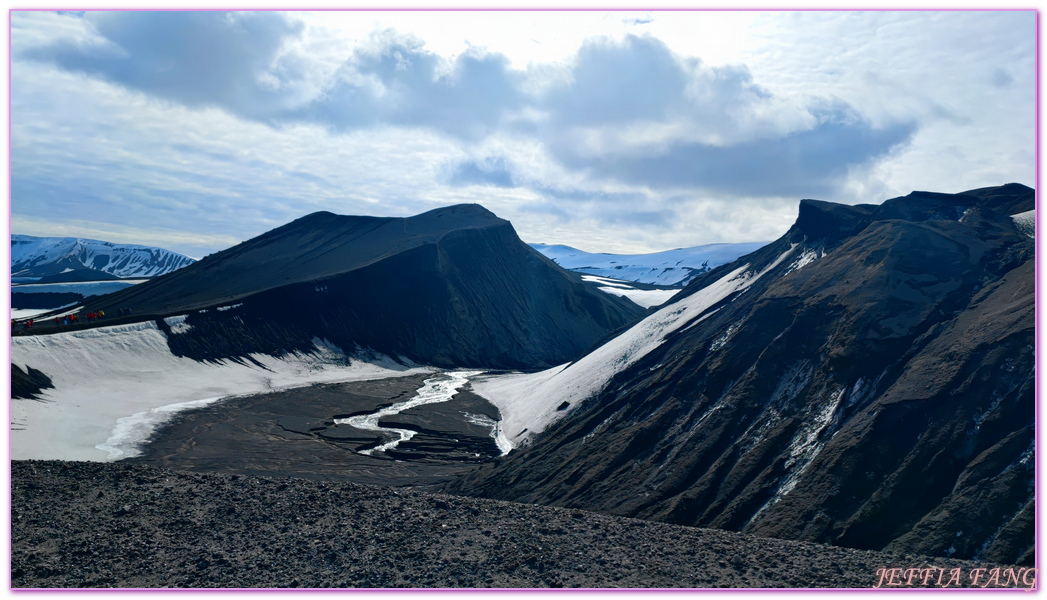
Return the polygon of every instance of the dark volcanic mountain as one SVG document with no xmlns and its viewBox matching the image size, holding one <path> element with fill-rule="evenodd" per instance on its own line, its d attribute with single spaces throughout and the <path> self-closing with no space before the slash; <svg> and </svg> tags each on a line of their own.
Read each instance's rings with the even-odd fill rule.
<svg viewBox="0 0 1047 600">
<path fill-rule="evenodd" d="M 254 351 L 273 354 L 314 349 L 316 340 L 326 340 L 346 350 L 365 349 L 426 364 L 448 367 L 542 367 L 571 360 L 617 328 L 633 323 L 645 311 L 624 299 L 600 293 L 521 242 L 510 224 L 477 205 L 459 205 L 408 218 L 341 216 L 325 212 L 314 213 L 165 276 L 88 302 L 82 313 L 101 310 L 111 317 L 127 306 L 138 319 L 187 315 L 174 331 L 161 320 L 173 352 L 201 360 L 243 356 Z"/>
<path fill-rule="evenodd" d="M 577 389 L 593 373 L 608 373 L 592 395 L 576 399 L 557 421 L 501 461 L 452 486 L 453 490 L 495 498 L 562 506 L 761 535 L 861 548 L 1031 564 L 1034 550 L 1034 244 L 1008 216 L 1034 209 L 1034 191 L 1013 184 L 953 195 L 918 192 L 876 205 L 847 206 L 804 199 L 795 225 L 778 241 L 694 280 L 679 296 L 630 330 L 549 379 L 558 390 Z M 645 343 L 636 332 L 659 332 Z"/>
</svg>

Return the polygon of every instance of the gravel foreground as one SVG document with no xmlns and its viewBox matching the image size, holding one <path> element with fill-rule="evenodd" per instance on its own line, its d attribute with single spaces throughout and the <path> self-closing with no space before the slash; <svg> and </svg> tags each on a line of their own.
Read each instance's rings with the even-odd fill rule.
<svg viewBox="0 0 1047 600">
<path fill-rule="evenodd" d="M 975 585 L 983 587 L 992 566 L 979 563 L 865 551 L 755 537 L 564 509 L 332 481 L 184 472 L 132 464 L 47 461 L 12 461 L 12 588 L 158 587 L 189 588 L 475 587 L 480 588 L 671 588 L 876 587 L 888 587 L 892 579 L 881 570 L 945 568 L 944 584 L 951 569 L 961 568 L 961 585 L 970 587 L 972 569 L 987 569 Z M 936 587 L 938 569 L 932 570 L 927 587 Z M 894 583 L 904 582 L 905 573 L 895 572 Z"/>
</svg>

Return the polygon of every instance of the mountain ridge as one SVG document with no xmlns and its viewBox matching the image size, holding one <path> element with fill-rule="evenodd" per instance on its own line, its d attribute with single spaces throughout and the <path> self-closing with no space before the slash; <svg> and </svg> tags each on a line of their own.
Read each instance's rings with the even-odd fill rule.
<svg viewBox="0 0 1047 600">
<path fill-rule="evenodd" d="M 609 332 L 633 321 L 645 312 L 631 301 L 599 291 L 521 242 L 511 224 L 478 205 L 454 205 L 406 218 L 340 216 L 326 211 L 310 214 L 204 259 L 184 269 L 114 293 L 88 299 L 82 311 L 118 315 L 123 307 L 132 308 L 131 320 L 154 320 L 166 332 L 173 353 L 199 360 L 239 358 L 255 353 L 311 352 L 318 338 L 350 351 L 372 351 L 416 363 L 450 367 L 540 368 L 571 359 Z M 172 329 L 169 317 L 185 324 Z"/>
<path fill-rule="evenodd" d="M 1028 563 L 1032 560 L 1031 495 L 1032 467 L 1025 455 L 1032 442 L 1034 291 L 1032 284 L 1033 244 L 999 208 L 1021 212 L 1033 209 L 1034 192 L 1011 187 L 972 194 L 912 194 L 875 205 L 851 206 L 804 200 L 795 226 L 773 243 L 696 278 L 667 305 L 611 342 L 627 351 L 608 355 L 622 368 L 610 369 L 591 395 L 572 400 L 544 430 L 501 462 L 447 488 L 452 491 L 846 546 Z M 473 386 L 512 419 L 515 405 L 539 398 L 507 397 L 514 380 L 510 377 Z M 532 378 L 557 383 L 557 390 L 582 385 L 582 372 L 569 366 Z M 655 342 L 627 341 L 661 318 Z M 586 374 L 602 371 L 590 358 L 607 352 L 600 347 L 578 361 Z M 542 401 L 553 407 L 561 398 L 543 391 Z"/>
</svg>

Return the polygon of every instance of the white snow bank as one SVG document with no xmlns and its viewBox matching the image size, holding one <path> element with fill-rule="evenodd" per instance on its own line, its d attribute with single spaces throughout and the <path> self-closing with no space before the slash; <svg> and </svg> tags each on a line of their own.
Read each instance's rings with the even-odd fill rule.
<svg viewBox="0 0 1047 600">
<path fill-rule="evenodd" d="M 574 363 L 531 374 L 515 374 L 474 378 L 473 391 L 487 399 L 501 411 L 502 429 L 509 442 L 516 446 L 534 434 L 542 431 L 581 402 L 601 391 L 614 375 L 624 370 L 663 343 L 667 336 L 700 316 L 716 303 L 736 292 L 743 291 L 790 256 L 797 245 L 793 246 L 757 274 L 747 272 L 749 265 L 742 266 L 688 297 L 662 308 L 623 333 Z M 565 401 L 569 405 L 563 410 L 557 410 Z"/>
<path fill-rule="evenodd" d="M 581 277 L 583 281 L 615 287 L 630 289 L 634 289 L 632 286 L 623 281 L 609 278 L 590 275 L 582 275 Z"/>
<path fill-rule="evenodd" d="M 1035 209 L 1017 214 L 1011 216 L 1014 220 L 1016 226 L 1020 232 L 1032 238 L 1035 238 L 1035 228 L 1036 222 Z"/>
<path fill-rule="evenodd" d="M 72 303 L 57 308 L 31 309 L 11 309 L 10 311 L 11 319 L 19 320 L 32 318 L 42 314 L 65 308 L 67 308 L 78 305 L 76 303 Z"/>
<path fill-rule="evenodd" d="M 151 409 L 130 416 L 117 419 L 116 423 L 109 438 L 104 442 L 94 447 L 109 453 L 108 460 L 117 460 L 140 455 L 139 447 L 149 440 L 155 430 L 172 418 L 180 411 L 203 407 L 222 399 L 221 397 L 214 397 L 200 400 L 178 403 Z"/>
<path fill-rule="evenodd" d="M 624 281 L 590 275 L 583 275 L 582 279 L 587 282 L 597 284 L 597 289 L 605 293 L 627 298 L 639 306 L 646 308 L 663 304 L 678 293 L 681 289 L 659 290 L 644 290 L 638 289 Z"/>
<path fill-rule="evenodd" d="M 11 459 L 53 459 L 103 461 L 133 455 L 142 438 L 176 411 L 218 398 L 314 384 L 383 378 L 428 372 L 432 369 L 399 367 L 389 359 L 379 365 L 335 354 L 332 347 L 317 347 L 317 354 L 296 354 L 278 358 L 262 355 L 250 356 L 262 366 L 226 360 L 207 364 L 171 354 L 165 334 L 152 321 L 47 335 L 13 337 L 10 361 L 24 369 L 32 366 L 51 378 L 55 388 L 42 391 L 40 400 L 11 400 Z"/>
<path fill-rule="evenodd" d="M 606 293 L 627 298 L 639 306 L 646 308 L 663 304 L 681 291 L 677 289 L 671 290 L 643 290 L 632 288 L 606 287 L 599 287 L 598 289 Z"/>
<path fill-rule="evenodd" d="M 178 316 L 168 317 L 164 318 L 164 322 L 170 327 L 172 334 L 183 334 L 193 329 L 190 324 L 186 323 L 187 315 L 180 315 Z"/>
</svg>

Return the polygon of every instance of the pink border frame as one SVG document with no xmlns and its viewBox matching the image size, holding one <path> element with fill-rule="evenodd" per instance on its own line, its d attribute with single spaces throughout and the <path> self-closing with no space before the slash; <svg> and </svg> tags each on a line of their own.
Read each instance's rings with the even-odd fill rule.
<svg viewBox="0 0 1047 600">
<path fill-rule="evenodd" d="M 698 592 L 733 593 L 763 593 L 772 592 L 788 594 L 827 593 L 1025 593 L 1024 588 L 983 588 L 893 587 L 887 588 L 853 587 L 681 587 L 582 587 L 564 588 L 522 587 L 364 587 L 342 588 L 307 587 L 286 588 L 194 587 L 165 588 L 143 587 L 96 588 L 88 587 L 46 588 L 10 586 L 10 557 L 13 551 L 12 528 L 8 512 L 7 525 L 7 587 L 9 591 L 32 594 L 99 593 L 108 594 L 145 593 L 297 593 L 378 594 L 385 593 L 418 594 L 444 593 L 465 594 L 533 593 L 572 594 L 585 593 L 618 594 L 660 593 L 691 594 Z M 1040 10 L 1033 8 L 709 8 L 666 7 L 627 8 L 561 7 L 434 8 L 421 6 L 416 8 L 388 7 L 314 8 L 302 7 L 286 9 L 290 12 L 480 12 L 486 13 L 517 12 L 634 12 L 807 13 L 840 12 L 1033 12 L 1035 16 L 1035 167 L 1035 238 L 1041 239 L 1040 198 Z M 12 8 L 7 9 L 7 239 L 12 235 L 13 194 L 12 181 L 13 120 L 12 109 L 12 17 L 15 12 L 48 12 L 70 8 Z M 1035 378 L 1034 399 L 1035 406 L 1033 439 L 1034 489 L 1035 567 L 1038 577 L 1032 592 L 1040 593 L 1043 556 L 1040 540 L 1041 526 L 1040 428 L 1041 377 Z M 1040 287 L 1040 248 L 1038 244 L 1033 257 L 1035 301 L 1034 349 L 1039 371 L 1041 354 Z M 153 7 L 149 8 L 111 8 L 123 12 L 154 12 L 158 10 L 220 12 L 228 8 Z M 5 468 L 8 511 L 12 508 L 12 490 L 10 484 L 10 426 L 6 429 L 8 461 Z M 5 263 L 8 304 L 10 309 L 10 260 Z M 7 381 L 7 422 L 10 422 L 10 377 Z M 261 8 L 259 12 L 281 12 L 281 8 Z M 11 349 L 9 331 L 6 357 L 9 362 Z M 77 10 L 105 10 L 109 8 L 71 8 Z"/>
</svg>

